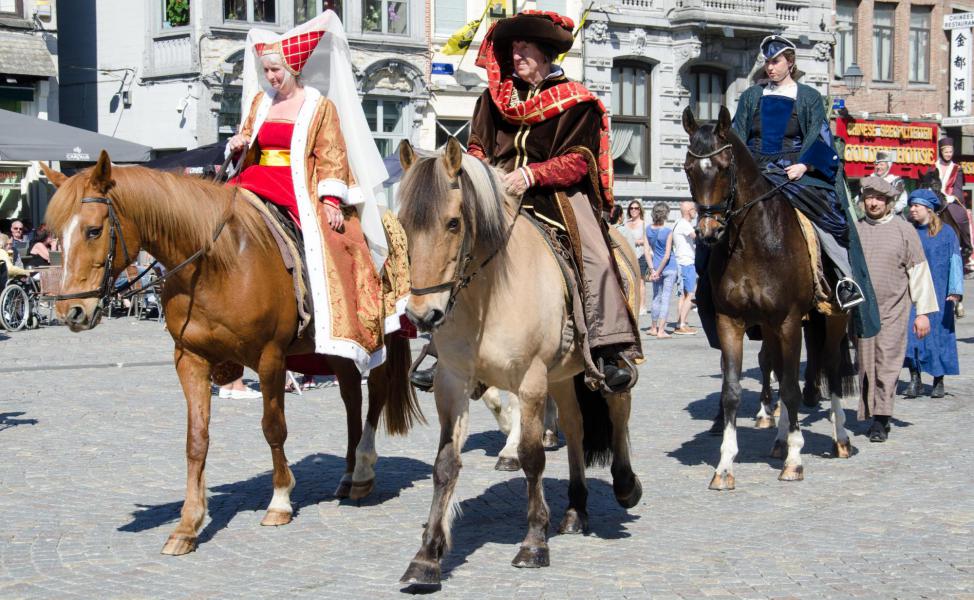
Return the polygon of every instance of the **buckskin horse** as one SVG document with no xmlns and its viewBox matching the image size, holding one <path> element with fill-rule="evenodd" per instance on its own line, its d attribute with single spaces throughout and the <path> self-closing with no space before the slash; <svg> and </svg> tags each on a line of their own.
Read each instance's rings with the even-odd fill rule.
<svg viewBox="0 0 974 600">
<path fill-rule="evenodd" d="M 273 496 L 261 525 L 277 526 L 290 523 L 293 511 L 289 496 L 295 484 L 283 448 L 287 433 L 284 410 L 285 356 L 313 352 L 312 326 L 304 337 L 296 339 L 298 313 L 290 275 L 270 231 L 255 208 L 238 198 L 234 203 L 234 189 L 191 177 L 163 173 L 137 166 L 113 167 L 104 151 L 95 166 L 70 177 L 44 167 L 45 174 L 58 188 L 47 213 L 47 221 L 60 235 L 64 244 L 62 296 L 55 306 L 73 332 L 95 327 L 117 276 L 143 248 L 171 271 L 199 251 L 201 255 L 167 277 L 162 293 L 166 324 L 175 344 L 174 362 L 187 404 L 186 456 L 188 467 L 187 488 L 179 522 L 162 549 L 163 554 L 178 555 L 192 551 L 207 510 L 204 467 L 208 450 L 212 370 L 229 362 L 250 367 L 258 373 L 263 397 L 262 428 L 273 459 Z M 387 431 L 405 435 L 415 418 L 422 418 L 408 384 L 409 348 L 407 339 L 394 334 L 386 336 L 387 361 L 368 375 L 369 405 L 364 433 L 361 418 L 361 376 L 352 361 L 331 355 L 326 359 L 337 377 L 347 413 L 348 437 L 345 474 L 335 496 L 364 497 L 374 487 L 374 433 L 384 406 Z"/>
<path fill-rule="evenodd" d="M 549 564 L 547 537 L 549 514 L 541 483 L 546 458 L 542 443 L 543 415 L 549 389 L 557 404 L 560 422 L 567 444 L 570 476 L 568 508 L 560 525 L 561 533 L 582 533 L 587 525 L 585 466 L 595 461 L 603 463 L 612 454 L 613 489 L 618 503 L 628 509 L 638 504 L 643 488 L 631 468 L 628 441 L 629 393 L 603 395 L 588 391 L 576 378 L 583 370 L 581 351 L 571 335 L 564 275 L 553 252 L 539 229 L 519 211 L 518 201 L 504 193 L 499 173 L 476 158 L 464 154 L 458 142 L 451 137 L 442 155 L 418 157 L 409 142 L 400 144 L 400 160 L 405 170 L 400 189 L 400 219 L 409 240 L 412 292 L 406 313 L 422 330 L 431 331 L 440 355 L 434 389 L 441 434 L 433 470 L 434 492 L 420 548 L 399 581 L 418 591 L 438 588 L 441 580 L 440 560 L 450 544 L 450 531 L 456 507 L 451 505 L 461 465 L 461 451 L 467 435 L 469 399 L 478 382 L 517 394 L 521 404 L 521 433 L 518 455 L 528 485 L 528 531 L 512 563 L 516 567 L 543 567 Z M 638 282 L 634 255 L 624 242 L 630 264 L 625 266 Z"/>
<path fill-rule="evenodd" d="M 741 397 L 743 338 L 746 328 L 759 324 L 770 365 L 778 377 L 782 412 L 771 456 L 779 459 L 788 445 L 779 481 L 796 481 L 804 479 L 801 455 L 803 437 L 798 424 L 798 409 L 802 396 L 799 379 L 803 319 L 815 310 L 815 297 L 812 264 L 796 211 L 782 193 L 770 186 L 743 142 L 732 131 L 729 110 L 722 106 L 717 122 L 698 125 L 689 107 L 683 112 L 683 125 L 691 140 L 684 164 L 692 196 L 698 208 L 698 240 L 712 246 L 707 275 L 712 286 L 722 358 L 722 380 L 721 401 L 725 419 L 720 459 L 709 487 L 717 491 L 735 488 L 733 465 L 737 452 L 736 416 Z M 848 362 L 848 349 L 842 345 L 848 323 L 847 315 L 839 313 L 834 316 L 811 315 L 817 322 L 812 333 L 822 338 L 809 346 L 810 361 L 827 376 L 832 409 L 834 456 L 847 458 L 852 454 L 841 403 L 843 391 L 853 389 L 855 376 L 842 374 L 843 359 Z"/>
</svg>

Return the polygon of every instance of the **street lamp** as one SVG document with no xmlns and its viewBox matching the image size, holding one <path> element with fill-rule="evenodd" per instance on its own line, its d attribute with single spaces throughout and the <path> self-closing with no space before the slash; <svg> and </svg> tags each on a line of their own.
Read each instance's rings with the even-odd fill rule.
<svg viewBox="0 0 974 600">
<path fill-rule="evenodd" d="M 863 81 L 864 75 L 861 69 L 857 63 L 853 62 L 845 71 L 842 78 L 851 95 L 855 95 L 855 94 L 861 86 Z"/>
</svg>

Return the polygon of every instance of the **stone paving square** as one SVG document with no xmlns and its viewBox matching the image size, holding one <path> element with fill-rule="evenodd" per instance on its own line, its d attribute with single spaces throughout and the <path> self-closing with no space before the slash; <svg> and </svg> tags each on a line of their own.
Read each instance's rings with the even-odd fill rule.
<svg viewBox="0 0 974 600">
<path fill-rule="evenodd" d="M 774 431 L 752 429 L 759 388 L 755 343 L 746 344 L 746 374 L 734 492 L 708 491 L 721 440 L 706 434 L 720 393 L 719 358 L 700 334 L 644 342 L 648 358 L 635 391 L 631 427 L 634 467 L 645 488 L 641 503 L 628 512 L 615 505 L 608 469 L 589 469 L 590 534 L 566 537 L 553 533 L 567 506 L 567 462 L 564 448 L 546 453 L 545 490 L 552 514 L 551 568 L 521 571 L 509 565 L 525 532 L 525 489 L 522 475 L 492 470 L 504 441 L 487 409 L 474 401 L 458 490 L 463 516 L 455 521 L 453 549 L 445 557 L 442 598 L 714 598 L 974 598 L 974 496 L 968 487 L 974 471 L 971 358 L 974 354 L 974 316 L 957 322 L 962 375 L 948 378 L 946 399 L 898 399 L 892 435 L 886 444 L 869 444 L 855 418 L 856 398 L 844 401 L 856 451 L 850 460 L 830 459 L 830 425 L 823 410 L 803 412 L 805 482 L 777 482 L 780 461 L 767 458 Z M 335 386 L 287 396 L 288 440 L 285 449 L 298 483 L 292 495 L 297 515 L 286 528 L 262 528 L 259 523 L 271 495 L 270 454 L 260 429 L 261 401 L 214 398 L 207 476 L 209 511 L 196 552 L 176 558 L 158 554 L 178 517 L 185 484 L 185 405 L 172 364 L 172 340 L 157 322 L 115 318 L 82 335 L 57 327 L 0 335 L 4 387 L 0 399 L 0 510 L 6 522 L 0 534 L 0 598 L 402 598 L 397 582 L 417 548 L 432 495 L 431 467 L 438 433 L 434 425 L 419 426 L 407 438 L 378 437 L 377 487 L 372 496 L 358 504 L 331 496 L 344 468 L 344 410 Z M 420 395 L 427 419 L 436 424 L 432 395 Z"/>
</svg>

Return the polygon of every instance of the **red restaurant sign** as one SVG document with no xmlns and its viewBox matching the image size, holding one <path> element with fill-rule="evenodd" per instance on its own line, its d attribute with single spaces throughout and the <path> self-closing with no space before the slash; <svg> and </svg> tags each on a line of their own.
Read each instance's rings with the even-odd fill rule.
<svg viewBox="0 0 974 600">
<path fill-rule="evenodd" d="M 865 177 L 873 173 L 876 154 L 879 150 L 896 151 L 896 159 L 891 170 L 894 175 L 915 179 L 934 165 L 937 158 L 938 125 L 934 123 L 891 121 L 866 121 L 838 118 L 836 122 L 836 136 L 845 141 L 844 159 L 846 176 L 856 178 Z"/>
</svg>

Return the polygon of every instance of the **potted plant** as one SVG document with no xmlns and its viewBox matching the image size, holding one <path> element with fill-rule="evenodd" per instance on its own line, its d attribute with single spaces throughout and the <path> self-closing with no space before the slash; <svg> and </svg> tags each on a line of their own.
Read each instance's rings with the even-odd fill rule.
<svg viewBox="0 0 974 600">
<path fill-rule="evenodd" d="M 189 24 L 190 14 L 190 0 L 167 0 L 166 7 L 166 19 L 169 26 L 174 27 L 184 26 Z"/>
</svg>

